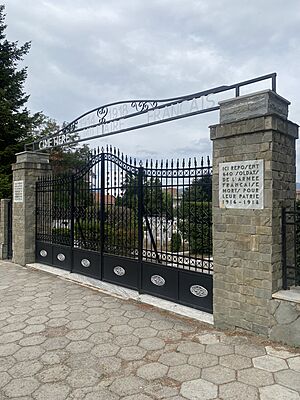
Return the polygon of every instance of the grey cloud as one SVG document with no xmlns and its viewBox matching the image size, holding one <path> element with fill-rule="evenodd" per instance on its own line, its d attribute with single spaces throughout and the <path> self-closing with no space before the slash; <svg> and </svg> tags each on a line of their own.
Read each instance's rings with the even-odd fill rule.
<svg viewBox="0 0 300 400">
<path fill-rule="evenodd" d="M 60 121 L 70 121 L 87 110 L 108 102 L 134 98 L 162 98 L 186 94 L 219 85 L 231 83 L 274 71 L 278 72 L 278 92 L 292 102 L 290 119 L 298 121 L 300 113 L 299 84 L 298 78 L 300 46 L 299 36 L 300 4 L 298 0 L 285 1 L 281 0 L 250 1 L 240 0 L 223 1 L 193 0 L 154 0 L 147 2 L 136 0 L 121 1 L 77 0 L 8 0 L 6 9 L 9 39 L 23 41 L 32 40 L 32 48 L 25 61 L 29 68 L 29 75 L 26 87 L 31 96 L 29 106 L 34 111 L 41 110 Z M 108 142 L 129 153 L 140 152 L 142 156 L 191 156 L 210 151 L 208 124 L 216 123 L 219 116 L 215 113 L 173 123 L 91 142 L 91 146 Z"/>
</svg>

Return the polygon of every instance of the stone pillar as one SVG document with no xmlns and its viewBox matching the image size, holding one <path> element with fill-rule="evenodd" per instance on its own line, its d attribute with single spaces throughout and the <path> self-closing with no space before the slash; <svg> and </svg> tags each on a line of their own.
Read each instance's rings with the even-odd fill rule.
<svg viewBox="0 0 300 400">
<path fill-rule="evenodd" d="M 287 120 L 289 102 L 274 92 L 267 90 L 220 102 L 220 124 L 211 127 L 211 138 L 213 142 L 213 251 L 214 273 L 214 319 L 216 327 L 229 328 L 240 328 L 268 336 L 270 329 L 270 301 L 274 292 L 282 287 L 281 253 L 281 214 L 282 206 L 291 206 L 295 198 L 295 180 L 296 176 L 295 141 L 298 137 L 298 126 Z M 240 188 L 240 192 L 235 193 L 236 204 L 231 209 L 224 199 L 225 194 L 219 193 L 219 181 L 220 163 L 247 161 L 248 160 L 263 160 L 256 164 L 262 165 L 263 199 L 258 192 L 257 206 L 244 204 L 239 195 L 247 192 L 246 187 L 241 188 L 240 182 L 235 186 L 227 187 L 232 197 L 235 188 Z M 240 163 L 227 167 L 236 178 Z M 233 182 L 231 178 L 221 186 L 225 187 L 229 182 Z M 218 201 L 222 195 L 223 202 Z M 241 177 L 246 175 L 243 171 Z M 260 209 L 259 201 L 262 201 Z"/>
<path fill-rule="evenodd" d="M 17 159 L 15 164 L 12 165 L 13 173 L 13 258 L 13 262 L 23 265 L 35 261 L 35 220 L 36 222 L 35 183 L 39 177 L 50 173 L 51 169 L 49 162 L 49 155 L 44 153 L 28 151 L 16 154 Z"/>
<path fill-rule="evenodd" d="M 11 200 L 9 199 L 1 199 L 0 204 L 0 259 L 3 260 L 8 258 L 8 222 L 9 224 L 8 217 L 8 210 L 9 204 Z"/>
</svg>

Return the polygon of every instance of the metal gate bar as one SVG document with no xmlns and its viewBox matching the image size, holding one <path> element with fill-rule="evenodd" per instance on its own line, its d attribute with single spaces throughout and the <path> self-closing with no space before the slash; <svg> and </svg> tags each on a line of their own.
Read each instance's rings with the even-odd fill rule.
<svg viewBox="0 0 300 400">
<path fill-rule="evenodd" d="M 42 178 L 37 184 L 36 256 L 37 261 L 151 294 L 208 311 L 212 312 L 212 280 L 213 264 L 212 259 L 211 166 L 208 158 L 205 166 L 204 160 L 172 161 L 159 162 L 147 161 L 143 165 L 111 148 L 94 152 L 83 168 L 71 175 L 56 177 Z"/>
<path fill-rule="evenodd" d="M 282 211 L 282 271 L 283 289 L 286 290 L 293 286 L 300 286 L 300 206 L 296 203 L 292 209 L 283 208 Z"/>
</svg>

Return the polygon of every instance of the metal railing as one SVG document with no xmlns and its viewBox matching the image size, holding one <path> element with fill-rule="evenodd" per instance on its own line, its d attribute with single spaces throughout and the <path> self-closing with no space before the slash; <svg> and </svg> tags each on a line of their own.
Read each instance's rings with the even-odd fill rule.
<svg viewBox="0 0 300 400">
<path fill-rule="evenodd" d="M 159 99 L 139 99 L 120 101 L 107 104 L 93 109 L 81 115 L 62 128 L 53 135 L 41 138 L 31 143 L 25 145 L 25 150 L 42 150 L 69 144 L 70 142 L 76 143 L 135 130 L 201 114 L 214 111 L 219 110 L 220 106 L 213 101 L 209 101 L 210 106 L 205 108 L 193 106 L 193 102 L 197 102 L 200 98 L 208 100 L 208 96 L 230 91 L 234 91 L 236 97 L 240 96 L 240 92 L 241 88 L 266 80 L 271 81 L 271 87 L 272 91 L 276 92 L 276 72 L 261 76 L 229 85 L 224 85 L 208 89 L 198 92 L 186 95 L 171 98 Z M 185 110 L 181 110 L 181 105 L 191 102 L 190 106 Z M 132 118 L 134 122 L 129 126 L 124 125 L 127 120 L 128 124 Z M 140 120 L 139 117 L 148 114 L 148 118 Z M 150 119 L 149 112 L 152 116 Z"/>
<path fill-rule="evenodd" d="M 143 164 L 121 154 L 115 149 L 97 150 L 87 163 L 85 167 L 74 174 L 62 177 L 42 178 L 37 184 L 37 202 L 36 239 L 40 241 L 68 246 L 137 260 L 152 263 L 187 269 L 191 271 L 212 272 L 212 214 L 211 210 L 212 190 L 212 169 L 209 159 L 191 160 L 157 162 L 147 161 Z"/>
<path fill-rule="evenodd" d="M 289 289 L 294 286 L 300 286 L 300 207 L 296 204 L 293 209 L 289 209 L 283 208 L 282 211 L 282 269 L 283 289 L 285 290 Z"/>
</svg>

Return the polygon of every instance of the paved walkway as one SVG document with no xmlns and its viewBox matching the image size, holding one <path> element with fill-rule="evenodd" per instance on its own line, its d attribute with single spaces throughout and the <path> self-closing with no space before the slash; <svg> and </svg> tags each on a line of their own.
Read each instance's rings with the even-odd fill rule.
<svg viewBox="0 0 300 400">
<path fill-rule="evenodd" d="M 186 399 L 199 400 L 221 399 L 226 400 L 300 400 L 300 353 L 277 349 L 261 339 L 239 335 L 227 335 L 193 320 L 185 319 L 166 312 L 162 312 L 152 307 L 110 296 L 39 271 L 28 270 L 12 264 L 0 262 L 0 399 L 15 399 L 58 400 L 62 399 L 107 400 L 152 400 L 157 399 L 182 400 Z"/>
</svg>

